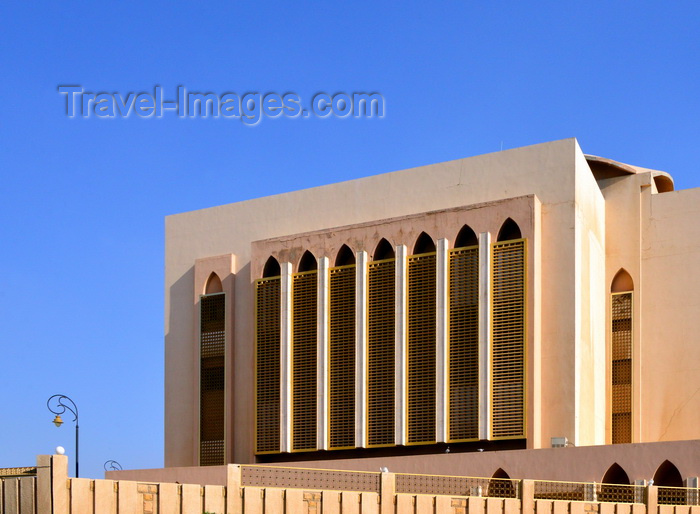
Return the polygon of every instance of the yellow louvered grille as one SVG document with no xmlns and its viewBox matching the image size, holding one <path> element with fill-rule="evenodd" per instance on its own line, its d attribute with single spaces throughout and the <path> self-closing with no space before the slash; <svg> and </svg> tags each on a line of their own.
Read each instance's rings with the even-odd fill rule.
<svg viewBox="0 0 700 514">
<path fill-rule="evenodd" d="M 395 445 L 395 275 L 395 259 L 391 259 L 368 263 L 368 334 L 367 357 L 367 431 L 368 447 Z"/>
<path fill-rule="evenodd" d="M 317 271 L 299 273 L 293 275 L 292 310 L 292 450 L 315 450 L 317 443 L 317 285 Z"/>
<path fill-rule="evenodd" d="M 478 247 L 453 249 L 449 254 L 449 312 L 448 384 L 449 390 L 448 441 L 462 441 L 478 439 L 479 375 L 479 343 L 478 339 L 479 293 L 479 254 Z"/>
<path fill-rule="evenodd" d="M 410 256 L 408 260 L 408 362 L 407 383 L 408 387 L 407 412 L 408 443 L 429 443 L 435 441 L 436 400 L 436 260 L 435 253 Z"/>
<path fill-rule="evenodd" d="M 329 403 L 330 418 L 329 443 L 330 449 L 355 448 L 355 285 L 356 269 L 355 265 L 330 268 L 330 320 L 329 333 L 330 337 L 329 356 L 329 390 L 330 394 Z"/>
<path fill-rule="evenodd" d="M 281 298 L 280 293 L 280 277 L 257 280 L 255 284 L 256 296 L 256 318 L 255 333 L 256 353 L 255 357 L 256 383 L 256 453 L 270 453 L 279 452 L 280 438 L 280 321 Z"/>
<path fill-rule="evenodd" d="M 632 405 L 632 292 L 612 294 L 612 399 L 611 403 L 612 417 L 612 444 L 631 443 L 632 423 L 631 415 Z"/>
<path fill-rule="evenodd" d="M 492 383 L 492 439 L 525 437 L 524 403 L 525 397 L 524 381 L 525 377 L 524 357 L 525 351 L 525 240 L 520 239 L 496 243 L 492 245 L 492 337 L 491 363 Z"/>
<path fill-rule="evenodd" d="M 224 402 L 225 387 L 224 363 L 225 341 L 225 297 L 224 293 L 202 296 L 200 300 L 200 465 L 224 465 L 224 435 L 225 431 Z"/>
</svg>

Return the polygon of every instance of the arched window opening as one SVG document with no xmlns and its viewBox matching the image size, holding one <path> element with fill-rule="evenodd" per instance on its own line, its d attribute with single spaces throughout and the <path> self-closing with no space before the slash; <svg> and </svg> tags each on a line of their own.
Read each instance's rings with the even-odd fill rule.
<svg viewBox="0 0 700 514">
<path fill-rule="evenodd" d="M 395 442 L 395 318 L 396 314 L 395 297 L 395 256 L 393 246 L 385 239 L 381 239 L 374 252 L 373 261 L 368 263 L 367 278 L 368 293 L 367 302 L 367 447 L 393 446 Z"/>
<path fill-rule="evenodd" d="M 479 249 L 476 245 L 476 234 L 465 224 L 457 237 L 455 248 L 448 251 L 448 349 L 447 362 L 448 384 L 448 442 L 478 441 L 479 435 Z"/>
<path fill-rule="evenodd" d="M 281 343 L 281 274 L 279 262 L 274 257 L 270 256 L 264 266 L 263 277 L 255 281 L 255 396 L 256 400 L 255 411 L 255 423 L 256 429 L 255 450 L 257 454 L 278 453 L 280 449 L 280 421 L 281 401 L 280 397 Z"/>
<path fill-rule="evenodd" d="M 632 442 L 632 373 L 633 325 L 632 321 L 633 305 L 633 282 L 631 276 L 622 268 L 616 275 L 611 284 L 611 399 L 610 397 L 612 440 L 613 444 Z"/>
<path fill-rule="evenodd" d="M 522 239 L 515 223 L 509 219 L 504 224 L 497 242 L 491 244 L 491 331 L 492 337 L 490 351 L 491 373 L 491 427 L 492 439 L 525 438 L 525 363 L 527 326 L 526 321 L 526 280 L 527 274 L 526 251 L 526 241 Z"/>
<path fill-rule="evenodd" d="M 658 493 L 658 503 L 665 505 L 685 505 L 687 493 L 686 489 L 680 490 L 674 488 L 683 488 L 683 479 L 677 467 L 666 459 L 659 467 L 655 473 L 653 478 L 654 482 L 654 486 L 659 486 Z"/>
<path fill-rule="evenodd" d="M 422 231 L 415 243 L 414 248 L 413 254 L 416 255 L 434 252 L 436 248 L 433 239 L 429 235 Z"/>
<path fill-rule="evenodd" d="M 226 338 L 226 301 L 221 282 L 216 273 L 211 273 L 205 288 L 206 294 L 200 297 L 200 336 L 199 340 L 200 366 L 199 429 L 199 465 L 203 466 L 224 464 L 225 426 L 225 374 L 224 369 Z"/>
<path fill-rule="evenodd" d="M 348 246 L 344 244 L 340 249 L 336 257 L 335 263 L 335 267 L 355 264 L 355 254 Z"/>
<path fill-rule="evenodd" d="M 486 496 L 494 498 L 516 498 L 516 491 L 514 482 L 511 480 L 509 474 L 499 467 L 493 475 L 489 482 Z"/>
<path fill-rule="evenodd" d="M 625 269 L 620 269 L 615 276 L 611 284 L 611 293 L 620 293 L 627 292 L 635 290 L 634 289 L 633 279 Z"/>
<path fill-rule="evenodd" d="M 303 255 L 300 261 L 298 271 L 303 272 L 317 270 L 317 261 L 313 254 L 307 250 Z"/>
<path fill-rule="evenodd" d="M 508 218 L 503 224 L 500 229 L 498 235 L 497 240 L 498 242 L 511 240 L 522 239 L 521 231 L 518 225 L 515 221 L 510 218 Z"/>
<path fill-rule="evenodd" d="M 264 278 L 280 276 L 281 274 L 281 270 L 280 265 L 276 258 L 270 256 L 266 262 L 263 271 L 262 277 Z"/>
<path fill-rule="evenodd" d="M 407 360 L 407 409 L 408 419 L 407 428 L 408 444 L 426 444 L 435 442 L 436 392 L 436 261 L 435 246 L 432 238 L 425 233 L 421 233 L 416 242 L 413 255 L 408 257 Z"/>
<path fill-rule="evenodd" d="M 638 500 L 636 498 L 637 492 L 632 488 L 628 487 L 630 484 L 630 480 L 624 469 L 619 464 L 614 463 L 608 469 L 602 479 L 599 493 L 598 494 L 598 500 L 604 502 L 618 502 L 633 503 Z"/>
<path fill-rule="evenodd" d="M 336 256 L 335 267 L 329 269 L 329 373 L 329 450 L 355 448 L 355 383 L 356 351 L 355 347 L 356 337 L 356 276 L 355 255 L 347 245 L 343 245 Z"/>
<path fill-rule="evenodd" d="M 223 288 L 221 280 L 215 272 L 212 272 L 207 281 L 205 289 L 205 294 L 210 294 L 221 293 L 223 292 Z"/>
<path fill-rule="evenodd" d="M 291 375 L 292 389 L 292 451 L 305 450 L 315 450 L 317 445 L 317 319 L 318 306 L 317 262 L 315 257 L 307 250 L 302 257 L 299 264 L 299 272 L 292 275 L 292 371 Z"/>
<path fill-rule="evenodd" d="M 393 246 L 386 239 L 382 238 L 378 244 L 375 250 L 373 257 L 375 261 L 394 258 L 395 254 Z"/>
<path fill-rule="evenodd" d="M 468 225 L 464 225 L 458 234 L 454 244 L 455 248 L 461 248 L 473 246 L 478 246 L 478 239 L 474 231 Z"/>
</svg>

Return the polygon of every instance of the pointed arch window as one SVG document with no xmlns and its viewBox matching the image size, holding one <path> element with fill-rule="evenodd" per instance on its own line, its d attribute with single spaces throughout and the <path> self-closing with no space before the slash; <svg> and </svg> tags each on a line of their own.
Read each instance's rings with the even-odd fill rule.
<svg viewBox="0 0 700 514">
<path fill-rule="evenodd" d="M 205 287 L 205 293 L 200 298 L 200 414 L 200 442 L 199 461 L 201 466 L 214 465 L 221 465 L 225 463 L 225 357 L 226 301 L 221 281 L 216 273 L 212 273 L 209 278 Z"/>
<path fill-rule="evenodd" d="M 499 232 L 497 242 L 491 245 L 491 268 L 491 353 L 490 357 L 491 375 L 491 427 L 492 439 L 512 439 L 525 437 L 525 348 L 526 326 L 525 320 L 526 276 L 526 240 L 522 238 L 520 227 L 509 217 L 503 224 Z"/>
<path fill-rule="evenodd" d="M 317 443 L 317 283 L 317 262 L 315 257 L 307 250 L 300 260 L 299 271 L 292 275 L 292 451 L 306 451 L 316 449 Z"/>
<path fill-rule="evenodd" d="M 435 245 L 432 238 L 423 231 L 418 238 L 414 247 L 413 255 L 408 257 L 408 303 L 407 316 L 408 320 L 407 355 L 408 359 L 407 382 L 407 426 L 408 444 L 425 444 L 435 442 L 436 402 L 436 258 Z"/>
<path fill-rule="evenodd" d="M 367 332 L 367 447 L 393 446 L 395 442 L 395 271 L 395 255 L 393 247 L 386 239 L 382 239 L 378 244 L 373 254 L 373 259 L 368 265 Z"/>
<path fill-rule="evenodd" d="M 271 256 L 265 264 L 262 278 L 255 281 L 255 423 L 256 430 L 255 441 L 255 451 L 259 454 L 280 452 L 280 418 L 281 406 L 280 402 L 281 346 L 281 274 L 279 262 Z"/>
<path fill-rule="evenodd" d="M 355 255 L 347 245 L 343 245 L 336 256 L 335 267 L 330 268 L 329 335 L 329 412 L 330 416 L 329 437 L 329 449 L 355 448 L 355 368 L 356 358 L 355 343 L 356 339 L 355 328 L 355 300 L 356 274 Z"/>
<path fill-rule="evenodd" d="M 632 374 L 633 328 L 632 316 L 633 308 L 633 294 L 634 286 L 631 276 L 622 268 L 614 278 L 611 287 L 611 419 L 612 444 L 632 443 Z"/>
<path fill-rule="evenodd" d="M 448 299 L 449 303 L 448 320 L 448 442 L 477 440 L 479 427 L 479 342 L 478 338 L 479 322 L 479 254 L 478 242 L 474 231 L 466 224 L 460 231 L 455 241 L 455 248 L 448 252 Z"/>
</svg>

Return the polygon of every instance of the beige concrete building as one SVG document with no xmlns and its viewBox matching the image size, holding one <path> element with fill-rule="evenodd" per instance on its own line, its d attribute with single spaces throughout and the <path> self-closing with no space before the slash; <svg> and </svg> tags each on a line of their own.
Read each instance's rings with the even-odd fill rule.
<svg viewBox="0 0 700 514">
<path fill-rule="evenodd" d="M 166 351 L 165 462 L 167 467 L 294 462 L 294 466 L 374 470 L 382 462 L 395 471 L 489 476 L 499 469 L 512 477 L 600 481 L 607 468 L 626 458 L 628 480 L 650 479 L 650 468 L 686 477 L 700 475 L 698 442 L 640 445 L 700 439 L 700 189 L 675 191 L 669 174 L 584 154 L 573 138 L 175 215 L 166 219 L 165 347 Z M 570 452 L 574 464 L 551 446 L 602 446 L 592 453 Z M 635 474 L 635 450 L 646 455 Z"/>
</svg>

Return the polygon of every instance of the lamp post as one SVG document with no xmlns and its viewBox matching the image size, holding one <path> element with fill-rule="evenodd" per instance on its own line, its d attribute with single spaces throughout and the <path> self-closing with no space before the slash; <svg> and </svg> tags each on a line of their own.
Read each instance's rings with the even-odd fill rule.
<svg viewBox="0 0 700 514">
<path fill-rule="evenodd" d="M 48 399 L 47 404 L 48 409 L 54 414 L 56 415 L 53 421 L 56 427 L 60 427 L 63 423 L 61 415 L 68 411 L 74 415 L 74 420 L 76 424 L 75 429 L 75 437 L 76 441 L 75 446 L 76 451 L 75 460 L 75 475 L 77 479 L 79 476 L 79 434 L 78 413 L 78 409 L 75 403 L 68 397 L 64 395 L 53 395 Z M 52 401 L 54 401 L 54 406 L 52 409 Z"/>
</svg>

